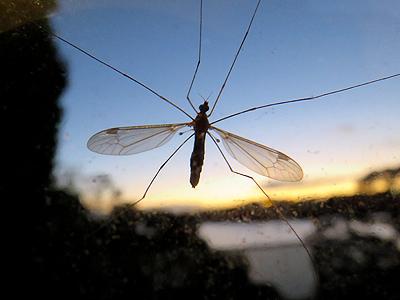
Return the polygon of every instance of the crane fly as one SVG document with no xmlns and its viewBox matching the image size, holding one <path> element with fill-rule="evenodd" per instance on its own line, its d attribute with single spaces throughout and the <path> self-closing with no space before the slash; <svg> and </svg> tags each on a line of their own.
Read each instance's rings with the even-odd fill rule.
<svg viewBox="0 0 400 300">
<path fill-rule="evenodd" d="M 190 160 L 191 173 L 190 182 L 193 188 L 198 185 L 204 160 L 205 144 L 206 136 L 209 136 L 218 149 L 231 172 L 252 180 L 272 205 L 274 204 L 268 195 L 252 176 L 235 171 L 219 145 L 220 140 L 230 156 L 249 169 L 263 176 L 281 181 L 300 181 L 303 176 L 303 170 L 297 162 L 285 154 L 261 144 L 221 129 L 213 125 L 219 122 L 245 113 L 269 107 L 299 102 L 318 100 L 324 97 L 400 76 L 400 74 L 395 74 L 350 86 L 326 92 L 315 96 L 281 101 L 250 108 L 221 118 L 210 122 L 209 118 L 213 113 L 229 78 L 238 57 L 246 40 L 261 1 L 258 0 L 250 21 L 222 85 L 211 109 L 208 100 L 204 100 L 197 110 L 190 97 L 191 92 L 201 62 L 202 40 L 203 1 L 200 0 L 199 33 L 198 59 L 192 79 L 190 83 L 186 99 L 196 114 L 194 118 L 179 106 L 139 80 L 120 70 L 60 36 L 51 32 L 46 31 L 51 35 L 67 44 L 94 60 L 134 82 L 184 114 L 191 120 L 185 123 L 117 127 L 103 130 L 93 135 L 88 141 L 87 145 L 90 150 L 100 154 L 113 155 L 129 155 L 144 152 L 164 145 L 169 141 L 182 129 L 186 127 L 193 129 L 193 133 L 181 143 L 159 168 L 147 187 L 142 197 L 128 206 L 132 207 L 143 200 L 154 181 L 162 169 L 184 144 L 194 137 L 194 145 Z M 284 220 L 296 236 L 312 261 L 314 261 L 305 243 L 279 209 L 276 209 L 278 216 Z M 38 25 L 45 31 L 43 27 Z"/>
<path fill-rule="evenodd" d="M 193 128 L 194 132 L 190 137 L 194 136 L 194 146 L 190 161 L 191 172 L 190 179 L 190 183 L 194 189 L 199 182 L 201 170 L 203 165 L 205 149 L 205 139 L 210 130 L 216 133 L 221 139 L 226 149 L 231 156 L 243 165 L 261 175 L 274 179 L 282 181 L 297 181 L 301 180 L 303 176 L 303 172 L 299 164 L 286 155 L 276 150 L 210 125 L 207 114 L 209 107 L 207 100 L 199 107 L 199 112 L 194 120 L 187 123 L 120 127 L 107 129 L 93 135 L 89 140 L 87 144 L 88 148 L 97 153 L 111 155 L 127 155 L 134 154 L 150 150 L 161 146 L 167 143 L 178 131 L 186 126 Z"/>
<path fill-rule="evenodd" d="M 101 154 L 112 155 L 126 155 L 135 154 L 153 149 L 161 146 L 168 142 L 179 130 L 186 126 L 193 128 L 194 132 L 194 145 L 190 160 L 190 184 L 194 188 L 198 185 L 202 168 L 204 161 L 206 135 L 210 135 L 210 131 L 214 132 L 220 137 L 228 153 L 241 164 L 261 175 L 274 179 L 282 181 L 300 181 L 304 175 L 300 165 L 288 156 L 276 150 L 210 125 L 209 118 L 213 112 L 239 53 L 243 45 L 252 24 L 261 0 L 258 2 L 245 35 L 226 79 L 209 114 L 207 114 L 210 108 L 207 100 L 196 110 L 190 98 L 190 92 L 194 82 L 200 64 L 201 48 L 202 18 L 203 1 L 200 1 L 200 28 L 199 51 L 199 58 L 191 84 L 187 95 L 187 99 L 194 110 L 197 113 L 195 118 L 190 117 L 188 113 L 179 108 L 182 111 L 193 120 L 187 123 L 154 125 L 119 127 L 107 129 L 94 134 L 88 141 L 87 146 L 91 151 Z M 212 137 L 213 141 L 218 140 Z"/>
</svg>

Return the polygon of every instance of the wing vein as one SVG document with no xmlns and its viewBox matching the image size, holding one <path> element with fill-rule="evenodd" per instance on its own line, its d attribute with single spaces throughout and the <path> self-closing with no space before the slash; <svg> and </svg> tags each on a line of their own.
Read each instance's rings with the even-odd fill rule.
<svg viewBox="0 0 400 300">
<path fill-rule="evenodd" d="M 112 128 L 101 131 L 92 136 L 87 143 L 88 148 L 93 151 L 101 154 L 118 155 L 125 155 L 138 153 L 150 150 L 161 146 L 168 142 L 179 129 L 185 126 L 189 125 L 189 123 L 178 123 L 176 124 L 148 125 L 139 126 L 121 127 Z"/>
<path fill-rule="evenodd" d="M 136 144 L 152 138 L 169 131 L 168 128 L 167 130 L 161 131 L 146 137 L 142 138 L 143 139 L 138 140 L 126 145 L 127 146 L 121 145 L 121 146 L 125 148 L 125 147 L 129 147 L 134 145 Z"/>
<path fill-rule="evenodd" d="M 232 139 L 230 139 L 232 143 L 233 143 L 239 148 L 246 154 L 251 158 L 256 161 L 259 165 L 265 169 L 266 169 L 266 170 L 268 174 L 268 168 L 264 166 L 261 162 L 252 155 L 238 143 Z M 274 162 L 271 163 L 274 165 Z"/>
<path fill-rule="evenodd" d="M 216 131 L 223 141 L 225 147 L 229 154 L 241 164 L 259 174 L 274 179 L 284 181 L 299 181 L 303 176 L 303 172 L 300 166 L 295 161 L 285 154 L 261 144 L 255 142 L 215 127 L 211 125 L 210 129 Z"/>
</svg>

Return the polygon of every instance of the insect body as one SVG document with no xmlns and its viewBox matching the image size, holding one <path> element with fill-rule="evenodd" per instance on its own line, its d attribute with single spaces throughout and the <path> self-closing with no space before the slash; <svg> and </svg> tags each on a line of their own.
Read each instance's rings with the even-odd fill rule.
<svg viewBox="0 0 400 300">
<path fill-rule="evenodd" d="M 200 105 L 199 110 L 200 110 L 197 116 L 193 122 L 193 125 L 195 133 L 195 139 L 194 146 L 190 161 L 191 174 L 190 177 L 190 182 L 193 188 L 195 188 L 199 181 L 202 168 L 204 160 L 205 148 L 205 142 L 206 134 L 209 128 L 209 123 L 208 118 L 206 113 L 209 109 L 208 102 L 205 100 L 204 104 Z"/>
</svg>

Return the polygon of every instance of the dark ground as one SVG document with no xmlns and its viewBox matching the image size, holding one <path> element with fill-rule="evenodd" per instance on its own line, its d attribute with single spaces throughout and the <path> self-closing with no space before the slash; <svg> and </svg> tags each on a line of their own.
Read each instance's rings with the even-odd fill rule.
<svg viewBox="0 0 400 300">
<path fill-rule="evenodd" d="M 269 210 L 255 204 L 235 210 L 177 216 L 166 213 L 145 213 L 121 209 L 114 212 L 115 220 L 94 221 L 90 219 L 79 203 L 77 197 L 56 190 L 46 193 L 50 203 L 46 208 L 34 234 L 37 239 L 33 246 L 33 265 L 37 273 L 35 278 L 40 280 L 37 284 L 39 294 L 48 293 L 51 286 L 55 294 L 60 291 L 71 296 L 83 296 L 104 299 L 132 296 L 141 299 L 191 298 L 196 299 L 279 299 L 272 287 L 254 285 L 247 277 L 247 266 L 239 252 L 227 254 L 209 249 L 196 233 L 200 223 L 211 220 L 247 222 L 274 219 Z M 342 240 L 330 240 L 317 233 L 310 243 L 320 281 L 317 299 L 347 299 L 357 297 L 365 299 L 399 299 L 398 280 L 400 273 L 400 260 L 399 251 L 393 242 L 371 237 L 363 237 L 353 233 L 350 239 Z M 389 223 L 400 229 L 398 199 L 384 194 L 371 197 L 352 197 L 344 199 L 333 199 L 325 202 L 324 209 L 318 209 L 320 203 L 316 202 L 310 205 L 314 220 L 318 223 L 320 233 L 339 218 L 369 222 L 376 212 L 384 212 Z M 365 211 L 365 207 L 375 207 L 377 202 L 386 204 L 384 209 Z M 342 202 L 351 207 L 351 214 L 343 213 Z M 352 254 L 356 251 L 362 253 L 363 261 L 356 260 Z M 138 224 L 147 229 L 143 232 L 135 229 Z M 357 206 L 362 199 L 363 206 Z"/>
<path fill-rule="evenodd" d="M 11 251 L 5 258 L 11 266 L 9 274 L 10 284 L 14 294 L 27 292 L 31 298 L 40 297 L 107 299 L 127 298 L 140 299 L 274 299 L 279 297 L 272 287 L 254 285 L 248 278 L 246 262 L 238 255 L 212 251 L 196 234 L 198 226 L 206 220 L 235 220 L 239 222 L 250 222 L 254 220 L 269 220 L 277 217 L 274 210 L 252 205 L 233 210 L 179 216 L 163 213 L 143 213 L 136 211 L 115 212 L 113 221 L 99 221 L 89 216 L 79 202 L 78 196 L 53 187 L 52 173 L 57 133 L 62 114 L 58 99 L 67 82 L 67 69 L 59 58 L 50 37 L 34 24 L 13 25 L 0 35 L 1 82 L 0 87 L 2 133 L 3 169 L 5 179 L 1 181 L 0 190 L 4 206 L 3 211 L 7 231 L 11 232 L 9 241 L 2 244 Z M 317 234 L 310 243 L 315 259 L 317 271 L 321 280 L 317 297 L 321 299 L 346 299 L 358 297 L 366 299 L 399 299 L 398 282 L 400 275 L 399 251 L 392 242 L 370 237 L 362 237 L 353 233 L 353 238 L 341 241 L 329 240 Z M 369 222 L 377 212 L 382 212 L 393 226 L 399 231 L 400 197 L 386 193 L 381 195 L 331 199 L 323 203 L 311 202 L 297 204 L 279 203 L 285 215 L 312 219 L 321 231 L 330 226 L 338 217 Z M 139 234 L 135 228 L 140 222 L 153 230 L 147 235 Z M 362 263 L 355 261 L 351 255 L 355 248 L 361 251 L 364 258 Z M 48 28 L 46 20 L 41 20 L 42 27 Z"/>
</svg>

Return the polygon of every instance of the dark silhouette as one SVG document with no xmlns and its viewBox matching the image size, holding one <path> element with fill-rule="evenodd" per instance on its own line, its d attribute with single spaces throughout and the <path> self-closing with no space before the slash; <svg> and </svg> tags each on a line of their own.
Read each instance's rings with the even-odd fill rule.
<svg viewBox="0 0 400 300">
<path fill-rule="evenodd" d="M 372 194 L 376 192 L 374 188 L 374 184 L 379 181 L 384 185 L 384 192 L 390 191 L 393 189 L 397 189 L 397 193 L 400 193 L 400 167 L 395 168 L 387 169 L 380 171 L 376 171 L 372 172 L 360 179 L 359 184 L 359 192 L 365 194 Z M 396 181 L 398 182 L 396 187 Z"/>
</svg>

